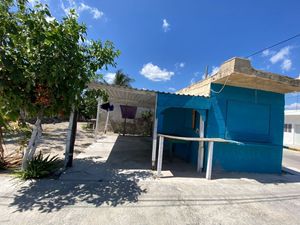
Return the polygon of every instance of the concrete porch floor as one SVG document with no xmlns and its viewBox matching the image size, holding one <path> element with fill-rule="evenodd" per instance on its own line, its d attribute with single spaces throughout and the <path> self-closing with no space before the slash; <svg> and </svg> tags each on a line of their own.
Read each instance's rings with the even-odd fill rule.
<svg viewBox="0 0 300 225">
<path fill-rule="evenodd" d="M 110 134 L 99 138 L 96 142 L 89 146 L 84 153 L 79 154 L 74 160 L 73 167 L 64 172 L 60 177 L 61 180 L 67 180 L 74 179 L 95 181 L 112 179 L 112 173 L 118 172 L 119 173 L 126 173 L 133 172 L 141 175 L 140 179 L 155 179 L 156 171 L 151 171 L 151 162 L 152 140 L 150 137 L 124 136 L 114 134 Z M 196 177 L 203 178 L 205 174 L 196 172 L 196 167 L 176 157 L 171 161 L 165 152 L 162 173 L 164 178 L 171 177 Z"/>
</svg>

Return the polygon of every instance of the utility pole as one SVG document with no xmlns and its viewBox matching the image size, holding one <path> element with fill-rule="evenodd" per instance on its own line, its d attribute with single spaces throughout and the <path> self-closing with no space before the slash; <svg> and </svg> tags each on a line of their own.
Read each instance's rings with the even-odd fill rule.
<svg viewBox="0 0 300 225">
<path fill-rule="evenodd" d="M 208 76 L 208 66 L 207 64 L 205 71 L 205 80 Z"/>
</svg>

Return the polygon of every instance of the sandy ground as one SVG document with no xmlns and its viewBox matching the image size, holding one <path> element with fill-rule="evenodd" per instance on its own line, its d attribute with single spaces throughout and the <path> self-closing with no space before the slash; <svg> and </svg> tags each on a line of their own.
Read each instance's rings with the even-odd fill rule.
<svg viewBox="0 0 300 225">
<path fill-rule="evenodd" d="M 63 159 L 64 157 L 66 143 L 67 131 L 69 122 L 62 122 L 58 123 L 43 124 L 42 126 L 43 130 L 43 134 L 39 145 L 37 151 L 41 151 L 45 154 L 57 155 Z M 75 156 L 85 151 L 86 148 L 93 143 L 94 139 L 94 135 L 92 130 L 87 130 L 82 128 L 87 124 L 83 122 L 77 122 L 77 131 L 74 152 Z M 20 147 L 19 143 L 20 137 L 17 135 L 12 135 L 5 139 L 5 150 L 6 154 L 16 151 L 18 151 Z"/>
</svg>

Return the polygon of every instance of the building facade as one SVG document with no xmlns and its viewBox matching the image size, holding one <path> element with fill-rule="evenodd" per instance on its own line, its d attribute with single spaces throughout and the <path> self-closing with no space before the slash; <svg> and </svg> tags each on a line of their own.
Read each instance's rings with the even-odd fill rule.
<svg viewBox="0 0 300 225">
<path fill-rule="evenodd" d="M 288 121 L 284 124 L 285 93 L 300 92 L 300 80 L 276 74 L 254 69 L 248 59 L 233 58 L 221 65 L 217 73 L 205 79 L 180 90 L 175 93 L 167 93 L 110 86 L 97 84 L 94 88 L 101 88 L 107 91 L 113 104 L 120 104 L 147 108 L 154 111 L 152 158 L 152 168 L 156 165 L 157 157 L 159 161 L 158 166 L 162 163 L 162 154 L 164 150 L 171 155 L 176 156 L 196 166 L 207 171 L 213 164 L 213 170 L 239 172 L 276 173 L 281 173 L 284 128 L 289 129 Z M 169 138 L 164 142 L 158 141 L 159 136 L 161 140 L 162 135 L 180 138 L 174 141 Z M 211 149 L 208 143 L 204 141 L 205 137 L 211 141 L 218 139 L 223 142 L 216 142 Z M 296 124 L 291 126 L 291 130 L 299 131 L 300 127 Z M 181 141 L 186 137 L 201 141 Z M 157 148 L 162 149 L 158 158 L 157 154 Z M 294 136 L 294 141 L 299 136 Z"/>
<path fill-rule="evenodd" d="M 284 127 L 284 145 L 287 146 L 296 147 L 300 148 L 300 110 L 285 110 Z"/>
</svg>

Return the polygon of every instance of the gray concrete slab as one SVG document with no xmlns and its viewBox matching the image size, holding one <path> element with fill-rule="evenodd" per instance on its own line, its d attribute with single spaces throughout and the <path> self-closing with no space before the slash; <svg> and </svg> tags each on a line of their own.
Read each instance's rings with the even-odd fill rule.
<svg viewBox="0 0 300 225">
<path fill-rule="evenodd" d="M 85 154 L 79 154 L 74 163 L 74 167 L 55 180 L 48 179 L 22 182 L 7 175 L 0 176 L 0 224 L 16 225 L 39 224 L 70 224 L 74 225 L 85 224 L 122 224 L 139 225 L 208 224 L 237 225 L 299 224 L 300 218 L 300 176 L 291 174 L 275 175 L 262 174 L 214 173 L 214 180 L 207 180 L 194 172 L 194 168 L 181 161 L 174 161 L 183 168 L 176 170 L 168 161 L 167 156 L 163 167 L 164 177 L 160 179 L 154 178 L 150 167 L 151 143 L 148 138 L 119 137 L 111 135 L 100 140 L 89 147 Z"/>
</svg>

